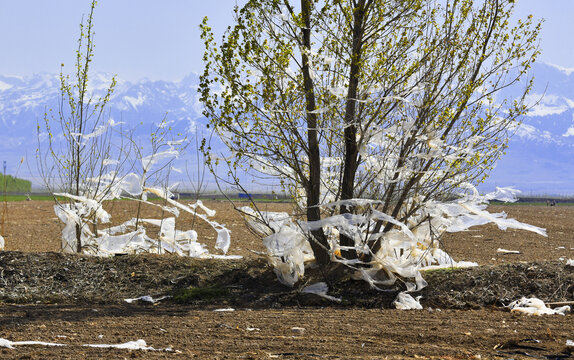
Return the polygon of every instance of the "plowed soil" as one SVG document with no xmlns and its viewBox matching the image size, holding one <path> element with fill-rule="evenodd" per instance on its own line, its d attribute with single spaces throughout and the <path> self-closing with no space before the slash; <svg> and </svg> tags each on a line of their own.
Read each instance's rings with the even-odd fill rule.
<svg viewBox="0 0 574 360">
<path fill-rule="evenodd" d="M 429 285 L 419 293 L 424 310 L 401 311 L 392 309 L 392 302 L 403 285 L 400 281 L 385 292 L 372 291 L 365 283 L 350 280 L 343 269 L 335 268 L 327 275 L 310 270 L 308 283 L 289 288 L 278 283 L 265 260 L 250 250 L 263 251 L 260 240 L 246 229 L 241 218 L 227 202 L 208 201 L 205 205 L 217 210 L 216 220 L 232 230 L 232 245 L 228 253 L 242 255 L 244 259 L 234 261 L 188 259 L 172 256 L 131 255 L 108 258 L 96 258 L 59 252 L 61 224 L 55 217 L 51 202 L 29 201 L 8 203 L 4 234 L 7 250 L 0 253 L 0 338 L 16 341 L 38 341 L 62 344 L 66 346 L 14 345 L 13 349 L 0 347 L 0 358 L 41 359 L 121 359 L 126 358 L 277 359 L 486 358 L 508 359 L 527 358 L 561 359 L 574 358 L 574 348 L 566 345 L 568 340 L 574 340 L 574 315 L 527 316 L 509 312 L 505 305 L 523 296 L 539 298 L 555 306 L 574 302 L 574 267 L 565 265 L 566 260 L 574 257 L 574 207 L 499 205 L 489 207 L 490 212 L 504 211 L 520 221 L 547 228 L 548 237 L 515 230 L 501 231 L 492 225 L 442 237 L 442 247 L 456 259 L 479 262 L 479 268 L 424 272 Z M 184 231 L 194 227 L 212 254 L 216 233 L 198 219 L 182 214 L 176 226 Z M 330 286 L 329 294 L 343 299 L 339 304 L 299 290 L 306 284 L 326 280 Z M 134 216 L 135 204 L 117 200 L 109 205 L 116 224 Z M 158 351 L 86 347 L 85 344 L 120 344 L 141 339 Z M 124 299 L 145 296 L 164 299 L 153 304 L 142 300 L 127 303 Z M 289 210 L 288 204 L 268 203 L 265 210 Z M 143 217 L 158 217 L 162 214 L 152 208 L 145 208 Z M 497 249 L 516 250 L 521 254 L 507 254 Z"/>
</svg>

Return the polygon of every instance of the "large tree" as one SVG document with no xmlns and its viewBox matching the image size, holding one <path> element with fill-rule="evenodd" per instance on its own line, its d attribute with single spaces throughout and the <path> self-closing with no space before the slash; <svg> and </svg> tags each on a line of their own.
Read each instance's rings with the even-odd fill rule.
<svg viewBox="0 0 574 360">
<path fill-rule="evenodd" d="M 324 0 L 252 0 L 236 11 L 235 24 L 226 33 L 218 46 L 206 19 L 202 25 L 206 64 L 200 86 L 206 115 L 216 131 L 235 156 L 228 164 L 232 170 L 238 167 L 276 176 L 297 201 L 301 213 L 311 224 L 334 214 L 350 219 L 353 215 L 376 211 L 386 216 L 371 217 L 371 222 L 358 238 L 356 231 L 341 229 L 338 242 L 344 259 L 368 258 L 379 251 L 386 234 L 404 223 L 412 230 L 430 217 L 420 215 L 425 204 L 446 198 L 468 184 L 481 183 L 501 154 L 526 108 L 524 97 L 529 91 L 529 81 L 523 82 L 523 95 L 515 99 L 500 99 L 495 96 L 502 88 L 518 84 L 537 55 L 537 37 L 541 26 L 530 18 L 512 24 L 513 0 Z M 334 250 L 323 226 L 309 226 L 310 243 L 317 262 L 327 264 Z M 357 198 L 377 200 L 375 206 L 358 206 Z M 323 206 L 335 202 L 336 206 Z"/>
</svg>

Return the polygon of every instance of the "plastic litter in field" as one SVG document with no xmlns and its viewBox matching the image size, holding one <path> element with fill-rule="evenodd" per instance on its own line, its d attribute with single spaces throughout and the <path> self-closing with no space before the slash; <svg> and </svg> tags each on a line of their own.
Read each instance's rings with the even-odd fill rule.
<svg viewBox="0 0 574 360">
<path fill-rule="evenodd" d="M 574 267 L 574 259 L 568 259 L 566 262 L 566 266 L 570 266 Z"/>
<path fill-rule="evenodd" d="M 524 313 L 530 315 L 556 315 L 554 314 L 564 315 L 570 312 L 571 310 L 570 306 L 564 306 L 554 309 L 547 307 L 543 301 L 537 298 L 524 298 L 524 297 L 519 300 L 514 301 L 507 306 L 513 312 Z"/>
<path fill-rule="evenodd" d="M 498 254 L 499 253 L 506 254 L 521 254 L 521 252 L 516 250 L 509 250 L 501 248 L 497 249 Z"/>
<path fill-rule="evenodd" d="M 2 338 L 0 338 L 0 347 L 8 348 L 10 349 L 14 349 L 16 345 L 17 346 L 39 345 L 44 346 L 66 346 L 65 344 L 53 343 L 44 342 L 36 341 L 13 341 L 15 342 Z"/>
<path fill-rule="evenodd" d="M 451 264 L 445 263 L 437 265 L 431 265 L 423 267 L 420 269 L 421 271 L 432 270 L 442 269 L 459 268 L 464 268 L 477 267 L 479 263 L 467 261 L 453 261 Z"/>
<path fill-rule="evenodd" d="M 173 352 L 173 348 L 157 349 L 147 345 L 146 341 L 142 339 L 139 339 L 135 341 L 130 341 L 125 343 L 119 344 L 83 344 L 84 347 L 100 348 L 117 349 L 138 350 L 151 351 L 158 351 Z"/>
<path fill-rule="evenodd" d="M 136 298 L 134 298 L 124 299 L 125 302 L 130 303 L 134 303 L 139 301 L 146 302 L 154 304 L 162 300 L 169 298 L 171 298 L 171 296 L 163 296 L 156 299 L 155 300 L 152 296 L 146 295 L 147 296 L 143 296 Z"/>
<path fill-rule="evenodd" d="M 305 293 L 315 294 L 329 300 L 336 302 L 341 302 L 342 300 L 343 299 L 339 298 L 333 296 L 327 295 L 328 289 L 328 285 L 324 282 L 320 282 L 313 284 L 306 287 L 300 292 Z"/>
<path fill-rule="evenodd" d="M 83 344 L 84 348 L 85 347 L 119 349 L 136 350 L 153 351 L 160 351 L 173 352 L 173 349 L 169 348 L 161 349 L 157 349 L 148 346 L 144 339 L 140 339 L 135 341 L 131 341 L 121 344 Z M 0 347 L 11 349 L 15 349 L 16 346 L 28 346 L 32 345 L 47 346 L 68 346 L 67 344 L 55 343 L 44 342 L 38 341 L 11 341 L 0 337 Z"/>
<path fill-rule="evenodd" d="M 393 302 L 393 306 L 394 305 L 396 309 L 403 310 L 419 310 L 423 308 L 419 301 L 422 296 L 418 296 L 414 298 L 409 294 L 405 292 L 400 292 L 397 297 Z"/>
</svg>

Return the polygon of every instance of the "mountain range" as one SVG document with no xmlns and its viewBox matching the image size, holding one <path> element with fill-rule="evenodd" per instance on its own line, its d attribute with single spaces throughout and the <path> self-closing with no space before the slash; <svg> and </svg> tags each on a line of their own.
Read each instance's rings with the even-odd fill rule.
<svg viewBox="0 0 574 360">
<path fill-rule="evenodd" d="M 573 195 L 574 189 L 574 69 L 565 69 L 554 65 L 538 63 L 532 67 L 530 74 L 535 79 L 533 88 L 528 98 L 531 107 L 510 143 L 505 156 L 500 160 L 487 181 L 480 187 L 485 191 L 493 189 L 497 186 L 513 186 L 529 195 Z M 0 160 L 6 161 L 7 173 L 32 180 L 37 186 L 40 182 L 35 173 L 36 164 L 34 158 L 37 146 L 37 124 L 43 122 L 45 112 L 51 108 L 57 113 L 60 82 L 58 74 L 43 73 L 27 77 L 0 75 Z M 176 131 L 189 133 L 204 132 L 207 121 L 202 115 L 197 86 L 200 78 L 195 74 L 191 74 L 178 82 L 143 80 L 135 83 L 119 80 L 110 101 L 109 114 L 116 122 L 121 121 L 131 126 L 139 125 L 138 132 L 143 135 L 165 118 Z M 90 80 L 89 87 L 96 94 L 102 94 L 111 82 L 111 76 L 96 73 Z M 511 98 L 518 92 L 511 88 L 503 91 L 499 96 Z M 26 160 L 24 164 L 20 165 L 23 156 Z"/>
<path fill-rule="evenodd" d="M 45 114 L 49 117 L 57 118 L 60 98 L 60 75 L 43 73 L 28 77 L 0 76 L 0 159 L 7 162 L 7 173 L 32 180 L 35 186 L 40 186 L 42 182 L 37 175 L 35 158 L 38 145 L 37 127 L 43 130 Z M 205 128 L 206 120 L 201 114 L 201 107 L 197 90 L 199 79 L 197 75 L 192 74 L 177 82 L 143 80 L 135 83 L 118 80 L 108 105 L 104 120 L 124 123 L 126 128 L 134 129 L 133 136 L 145 142 L 149 140 L 150 135 L 164 119 L 175 133 L 192 134 Z M 112 76 L 104 74 L 96 74 L 89 79 L 88 92 L 96 99 L 105 94 L 112 81 Z M 22 158 L 26 159 L 24 165 L 20 165 Z"/>
<path fill-rule="evenodd" d="M 486 189 L 492 189 L 496 186 L 513 186 L 522 191 L 523 195 L 558 195 L 565 196 L 574 195 L 574 70 L 562 68 L 551 64 L 536 63 L 528 74 L 534 78 L 533 87 L 527 99 L 530 106 L 528 113 L 522 119 L 522 124 L 517 130 L 515 136 L 510 140 L 506 155 L 498 162 L 490 177 L 482 187 Z M 500 96 L 512 99 L 514 89 L 509 89 L 502 92 Z"/>
</svg>

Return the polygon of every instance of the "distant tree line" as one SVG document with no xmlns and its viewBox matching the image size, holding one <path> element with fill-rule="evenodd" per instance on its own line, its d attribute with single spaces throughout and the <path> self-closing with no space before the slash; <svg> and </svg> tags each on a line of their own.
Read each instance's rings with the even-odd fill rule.
<svg viewBox="0 0 574 360">
<path fill-rule="evenodd" d="M 26 180 L 13 177 L 14 176 L 0 174 L 0 183 L 1 191 L 6 192 L 31 192 L 31 181 Z"/>
</svg>

